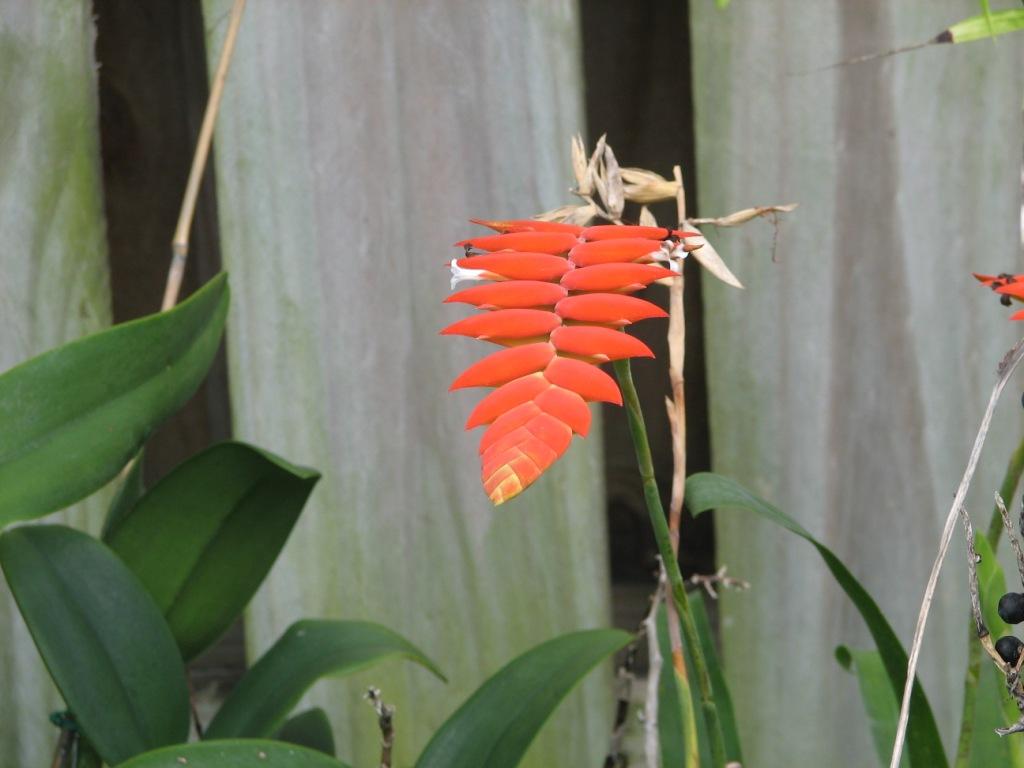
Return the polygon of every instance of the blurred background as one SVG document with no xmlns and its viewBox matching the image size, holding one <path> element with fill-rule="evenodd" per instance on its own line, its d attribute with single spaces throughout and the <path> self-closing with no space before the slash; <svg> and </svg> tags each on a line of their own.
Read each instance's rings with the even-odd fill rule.
<svg viewBox="0 0 1024 768">
<path fill-rule="evenodd" d="M 973 285 L 969 272 L 1021 271 L 1021 189 L 1024 46 L 1020 37 L 933 48 L 855 65 L 828 65 L 926 39 L 977 10 L 976 0 L 736 1 L 722 10 L 711 0 L 545 0 L 468 3 L 457 0 L 249 0 L 192 236 L 189 291 L 222 269 L 230 270 L 233 300 L 223 361 L 184 414 L 166 425 L 146 450 L 149 482 L 209 442 L 234 436 L 324 471 L 324 481 L 243 623 L 192 668 L 193 685 L 205 697 L 223 696 L 243 668 L 299 616 L 365 618 L 388 624 L 440 662 L 451 683 L 396 665 L 347 681 L 319 682 L 308 698 L 331 713 L 342 758 L 369 765 L 377 747 L 373 713 L 358 696 L 372 682 L 398 707 L 398 753 L 409 759 L 476 685 L 514 655 L 563 631 L 614 624 L 635 630 L 653 585 L 653 546 L 622 412 L 605 409 L 603 438 L 578 442 L 554 470 L 516 501 L 494 511 L 480 489 L 474 439 L 461 431 L 474 396 L 445 391 L 456 373 L 481 355 L 481 346 L 435 335 L 458 311 L 444 304 L 450 244 L 472 231 L 467 218 L 523 218 L 572 201 L 569 138 L 607 136 L 621 163 L 669 175 L 681 163 L 692 214 L 711 217 L 758 204 L 800 203 L 785 220 L 705 233 L 747 288 L 736 292 L 687 265 L 689 469 L 727 473 L 787 511 L 846 560 L 908 643 L 939 534 L 1002 355 L 1016 335 L 994 297 Z M 0 366 L 6 368 L 68 339 L 157 310 L 169 259 L 169 246 L 213 67 L 227 23 L 229 0 L 0 0 Z M 737 512 L 723 511 L 683 525 L 683 573 L 710 573 L 722 564 L 753 587 L 723 596 L 716 615 L 749 766 L 834 763 L 837 744 L 853 768 L 876 764 L 854 679 L 832 659 L 835 645 L 869 646 L 862 622 L 806 544 Z M 60 705 L 5 587 L 0 587 L 0 766 L 46 765 L 57 734 L 46 716 Z M 954 548 L 926 637 L 922 677 L 950 748 L 959 720 L 967 615 L 963 568 Z M 587 679 L 533 746 L 525 766 L 599 765 L 607 748 L 614 706 L 610 668 Z M 1016 396 L 999 407 L 969 504 L 981 524 L 1022 425 Z M 665 495 L 672 475 L 662 364 L 636 363 Z M 79 525 L 98 527 L 105 501 L 98 497 L 66 513 Z M 664 355 L 663 327 L 648 322 L 644 338 Z"/>
</svg>

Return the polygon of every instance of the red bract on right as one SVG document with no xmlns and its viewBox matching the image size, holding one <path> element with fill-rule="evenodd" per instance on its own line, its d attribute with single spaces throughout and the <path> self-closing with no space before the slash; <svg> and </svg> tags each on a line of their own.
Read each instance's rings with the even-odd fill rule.
<svg viewBox="0 0 1024 768">
<path fill-rule="evenodd" d="M 1002 273 L 998 275 L 988 275 L 973 273 L 974 278 L 1000 295 L 1002 304 L 1009 307 L 1013 300 L 1024 301 L 1024 274 L 1015 275 L 1007 273 Z M 1010 319 L 1015 321 L 1024 320 L 1024 309 L 1011 314 Z"/>
<path fill-rule="evenodd" d="M 464 280 L 481 280 L 485 283 L 453 293 L 446 303 L 466 303 L 485 311 L 449 325 L 442 334 L 469 336 L 507 347 L 474 364 L 457 377 L 450 388 L 494 387 L 470 414 L 466 429 L 487 425 L 479 445 L 484 489 L 496 505 L 511 499 L 537 480 L 567 449 L 574 434 L 586 436 L 591 418 L 588 402 L 603 401 L 622 405 L 617 382 L 598 367 L 601 363 L 632 357 L 654 357 L 649 347 L 621 330 L 639 320 L 668 316 L 659 306 L 629 295 L 659 279 L 675 277 L 688 249 L 680 239 L 699 234 L 651 227 L 609 225 L 585 228 L 567 224 L 526 220 L 494 221 L 472 220 L 499 233 L 457 242 L 466 250 L 466 257 L 451 260 L 452 285 Z"/>
</svg>

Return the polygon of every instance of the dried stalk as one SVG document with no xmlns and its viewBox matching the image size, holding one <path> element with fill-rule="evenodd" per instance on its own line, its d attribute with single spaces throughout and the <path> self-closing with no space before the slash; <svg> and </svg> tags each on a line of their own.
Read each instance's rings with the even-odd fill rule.
<svg viewBox="0 0 1024 768">
<path fill-rule="evenodd" d="M 628 646 L 623 660 L 616 670 L 616 680 L 618 691 L 616 710 L 608 752 L 602 768 L 627 768 L 629 763 L 627 754 L 622 750 L 628 722 L 628 716 L 635 679 L 634 669 L 638 647 L 636 640 Z"/>
<path fill-rule="evenodd" d="M 927 584 L 920 610 L 911 647 L 897 730 L 889 768 L 898 768 L 905 742 L 911 695 L 924 632 L 937 584 L 939 573 L 947 553 L 955 524 L 977 466 L 981 450 L 988 433 L 996 404 L 1011 374 L 1024 356 L 1024 338 L 1007 353 L 1000 363 L 997 372 L 997 380 L 992 392 L 970 454 L 969 459 L 944 525 L 939 547 Z"/>
<path fill-rule="evenodd" d="M 364 696 L 370 703 L 377 715 L 379 728 L 381 732 L 381 755 L 379 768 L 391 768 L 392 762 L 392 752 L 395 740 L 394 721 L 395 706 L 384 704 L 380 689 L 373 687 L 369 687 Z"/>
<path fill-rule="evenodd" d="M 230 15 L 229 24 L 217 69 L 214 76 L 187 182 L 180 212 L 172 243 L 172 258 L 160 311 L 169 310 L 177 303 L 188 257 L 189 235 L 195 211 L 200 186 L 208 158 L 227 73 L 231 61 L 246 0 L 234 0 Z"/>
<path fill-rule="evenodd" d="M 667 580 L 661 568 L 656 590 L 652 596 L 650 611 L 642 622 L 642 631 L 646 634 L 649 660 L 643 722 L 644 738 L 644 750 L 647 768 L 661 768 L 660 742 L 658 728 L 659 683 L 663 663 L 658 640 L 656 618 L 659 605 L 665 595 L 667 588 Z"/>
<path fill-rule="evenodd" d="M 1022 552 L 1021 545 L 1014 531 L 1013 523 L 1002 496 L 997 491 L 995 494 L 995 502 L 1000 514 L 1006 534 L 1006 536 L 1015 555 L 1019 574 L 1022 584 L 1024 584 L 1024 552 Z"/>
<path fill-rule="evenodd" d="M 727 575 L 727 566 L 723 565 L 713 574 L 692 574 L 688 580 L 690 584 L 703 588 L 710 598 L 717 599 L 718 595 L 715 584 L 722 588 L 729 588 L 741 591 L 749 589 L 750 583 L 744 580 Z"/>
</svg>

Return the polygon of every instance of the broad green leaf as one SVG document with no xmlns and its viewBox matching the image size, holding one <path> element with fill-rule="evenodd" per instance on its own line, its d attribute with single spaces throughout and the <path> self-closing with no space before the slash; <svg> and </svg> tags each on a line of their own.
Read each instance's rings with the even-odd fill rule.
<svg viewBox="0 0 1024 768">
<path fill-rule="evenodd" d="M 716 4 L 718 8 L 722 9 L 726 8 L 730 4 L 730 0 L 716 0 Z"/>
<path fill-rule="evenodd" d="M 1010 9 L 980 15 L 969 18 L 951 26 L 937 38 L 937 42 L 943 42 L 964 43 L 1005 34 L 1024 29 L 1024 9 Z"/>
<path fill-rule="evenodd" d="M 857 678 L 863 703 L 866 711 L 876 752 L 881 766 L 888 766 L 895 737 L 899 713 L 899 705 L 880 655 L 877 650 L 852 650 L 843 645 L 836 647 L 835 656 L 840 665 Z M 909 768 L 909 755 L 903 754 L 900 765 L 904 768 Z"/>
<path fill-rule="evenodd" d="M 138 580 L 106 546 L 83 533 L 61 526 L 22 526 L 0 535 L 0 565 L 44 662 L 84 734 L 107 764 L 115 765 L 139 753 L 186 739 L 189 731 L 189 699 L 183 663 L 171 633 L 158 608 Z"/>
<path fill-rule="evenodd" d="M 407 640 L 383 626 L 362 621 L 303 620 L 293 624 L 245 675 L 228 697 L 206 730 L 207 738 L 267 737 L 276 731 L 307 689 L 321 677 L 348 675 L 392 657 L 403 657 L 422 665 L 443 680 L 443 676 L 434 664 Z"/>
<path fill-rule="evenodd" d="M 320 752 L 295 745 L 269 740 L 240 739 L 236 740 L 206 741 L 199 743 L 178 745 L 149 752 L 117 766 L 118 768 L 230 768 L 349 768 L 344 764 Z"/>
<path fill-rule="evenodd" d="M 862 616 L 881 656 L 896 696 L 901 697 L 906 676 L 907 654 L 878 605 L 838 557 L 794 520 L 773 506 L 752 494 L 735 481 L 712 473 L 697 473 L 688 478 L 686 484 L 687 505 L 694 515 L 713 509 L 741 508 L 754 513 L 802 538 L 815 547 L 833 576 Z M 912 690 L 910 717 L 907 732 L 907 746 L 912 768 L 943 768 L 948 765 L 933 713 L 919 681 L 915 680 Z"/>
<path fill-rule="evenodd" d="M 317 707 L 305 711 L 289 718 L 275 734 L 273 739 L 310 748 L 331 756 L 335 756 L 335 743 L 331 726 L 325 711 L 321 708 Z"/>
<path fill-rule="evenodd" d="M 0 375 L 0 525 L 42 516 L 87 496 L 115 477 L 158 424 L 178 409 L 191 396 L 205 376 L 220 341 L 229 298 L 226 276 L 221 274 L 173 310 L 114 327 L 40 355 Z"/>
<path fill-rule="evenodd" d="M 107 542 L 111 530 L 123 520 L 145 492 L 143 473 L 144 449 L 129 463 L 127 476 L 123 479 L 119 488 L 113 499 L 105 517 L 100 536 L 101 540 Z"/>
<path fill-rule="evenodd" d="M 165 616 L 186 660 L 192 659 L 216 641 L 234 622 L 263 580 L 283 546 L 320 474 L 315 471 L 290 464 L 281 458 L 242 443 L 226 442 L 212 447 L 184 462 L 159 482 L 111 526 L 105 540 L 147 587 Z"/>
<path fill-rule="evenodd" d="M 575 685 L 598 663 L 630 642 L 633 636 L 619 630 L 590 630 L 566 634 L 535 647 L 510 662 L 487 680 L 435 733 L 416 763 L 416 768 L 516 768 L 530 744 L 556 707 Z"/>
</svg>

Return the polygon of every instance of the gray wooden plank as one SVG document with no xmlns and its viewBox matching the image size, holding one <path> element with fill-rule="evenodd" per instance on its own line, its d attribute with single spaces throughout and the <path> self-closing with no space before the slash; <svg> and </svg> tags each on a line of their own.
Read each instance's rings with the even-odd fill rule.
<svg viewBox="0 0 1024 768">
<path fill-rule="evenodd" d="M 973 4 L 949 0 L 930 4 L 765 2 L 750 0 L 718 12 L 711 3 L 692 3 L 700 209 L 705 216 L 758 203 L 800 201 L 778 234 L 778 264 L 770 260 L 772 233 L 767 224 L 752 224 L 739 231 L 710 233 L 748 289 L 739 293 L 705 280 L 713 465 L 787 510 L 836 550 L 881 603 L 903 641 L 908 642 L 942 525 L 994 379 L 994 365 L 1018 334 L 990 295 L 975 286 L 969 271 L 1020 269 L 1020 100 L 1024 47 L 1019 39 L 937 48 L 867 64 L 799 74 L 844 59 L 927 38 L 976 9 Z M 828 577 L 814 551 L 789 536 L 731 513 L 718 516 L 719 559 L 755 586 L 723 600 L 723 637 L 746 753 L 752 765 L 825 765 L 843 744 L 844 766 L 876 765 L 854 682 L 831 659 L 835 644 L 869 645 L 860 619 Z M 966 635 L 965 576 L 957 538 L 927 634 L 921 672 L 948 747 L 958 726 Z M 1012 394 L 1000 408 L 970 501 L 976 522 L 987 522 L 992 496 L 1021 427 L 1020 404 Z"/>
<path fill-rule="evenodd" d="M 440 303 L 449 290 L 444 261 L 456 254 L 450 244 L 471 230 L 466 218 L 523 216 L 563 203 L 571 179 L 567 138 L 582 127 L 577 19 L 574 2 L 471 4 L 441 0 L 427 3 L 251 3 L 244 20 L 216 139 L 218 196 L 224 262 L 232 275 L 234 299 L 229 326 L 229 371 L 236 434 L 326 473 L 306 515 L 247 616 L 250 651 L 265 650 L 291 620 L 305 615 L 375 619 L 416 641 L 451 677 L 445 687 L 418 669 L 395 664 L 345 682 L 320 683 L 308 698 L 331 715 L 343 757 L 368 765 L 380 752 L 371 710 L 359 695 L 371 681 L 397 706 L 398 762 L 410 764 L 430 733 L 490 673 L 521 650 L 564 631 L 609 623 L 609 599 L 599 434 L 573 446 L 566 458 L 518 500 L 494 511 L 481 491 L 475 441 L 461 427 L 476 396 L 445 391 L 458 371 L 487 352 L 482 344 L 438 338 L 436 330 L 465 313 Z M 607 745 L 613 702 L 606 672 L 568 700 L 523 765 L 598 765 Z M 205 4 L 211 40 L 220 41 L 229 3 L 218 0 Z"/>
<path fill-rule="evenodd" d="M 0 180 L 0 319 L 0 370 L 5 370 L 34 355 L 107 325 L 111 318 L 103 218 L 91 4 L 83 2 L 1 0 L 0 5 Z M 0 766 L 49 765 L 57 735 L 47 716 L 62 705 L 5 584 L 0 583 Z M 102 493 L 56 518 L 81 526 L 97 529 L 108 495 Z"/>
</svg>

